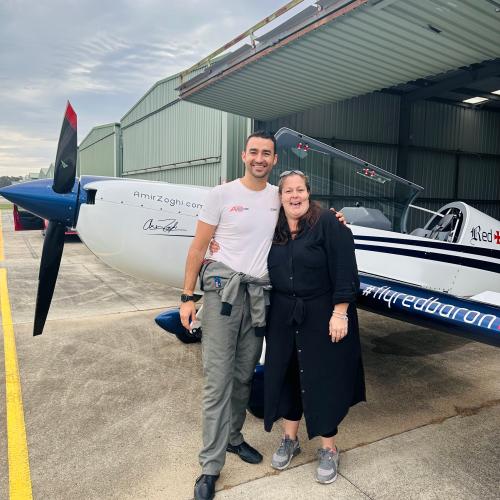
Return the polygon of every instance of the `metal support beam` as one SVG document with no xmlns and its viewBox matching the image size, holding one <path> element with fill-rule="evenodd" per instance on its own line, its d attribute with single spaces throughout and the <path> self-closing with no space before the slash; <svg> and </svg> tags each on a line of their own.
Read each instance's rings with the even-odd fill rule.
<svg viewBox="0 0 500 500">
<path fill-rule="evenodd" d="M 433 97 L 426 100 L 432 102 L 436 102 L 450 105 L 466 109 L 472 109 L 477 108 L 477 105 L 466 103 L 461 102 L 463 101 L 454 101 L 450 99 L 443 98 L 437 97 Z M 494 106 L 492 102 L 484 101 L 486 102 L 481 103 L 480 108 L 482 110 L 495 113 L 500 113 L 500 109 Z"/>
<path fill-rule="evenodd" d="M 330 199 L 329 200 L 330 206 L 331 206 L 339 210 L 343 207 L 335 207 L 334 203 L 335 195 L 334 190 L 335 180 L 334 176 L 335 170 L 335 159 L 332 157 L 330 157 L 329 162 L 328 177 L 329 175 L 329 195 Z M 333 139 L 326 142 L 326 143 L 331 145 L 332 147 L 336 147 Z"/>
<path fill-rule="evenodd" d="M 429 97 L 424 100 L 432 102 L 436 102 L 450 105 L 467 109 L 471 109 L 476 106 L 460 101 L 447 98 L 439 97 Z M 487 101 L 483 102 L 485 103 L 481 103 L 481 109 L 496 113 L 500 113 L 500 109 Z M 384 89 L 380 92 L 383 93 L 393 95 L 400 97 L 405 96 L 404 92 L 393 89 Z"/>
<path fill-rule="evenodd" d="M 440 153 L 452 155 L 467 156 L 486 159 L 500 160 L 500 154 L 490 153 L 475 151 L 454 150 L 425 146 L 408 145 L 409 151 L 422 151 L 436 153 Z M 334 146 L 343 151 L 343 144 L 351 144 L 367 146 L 371 146 L 391 148 L 397 147 L 398 143 L 391 143 L 371 141 L 361 140 L 355 140 L 336 138 L 337 137 L 331 138 L 313 137 L 319 141 Z"/>
<path fill-rule="evenodd" d="M 412 102 L 438 96 L 442 93 L 461 87 L 465 86 L 476 81 L 490 77 L 500 75 L 500 58 L 495 60 L 477 65 L 471 68 L 463 69 L 461 74 L 449 78 L 423 88 L 418 89 L 405 95 L 408 102 Z"/>
<path fill-rule="evenodd" d="M 406 179 L 407 178 L 409 149 L 410 141 L 410 117 L 411 105 L 403 96 L 400 101 L 399 120 L 398 148 L 397 165 L 397 175 Z"/>
<path fill-rule="evenodd" d="M 189 75 L 196 70 L 211 64 L 212 60 L 217 56 L 223 53 L 227 50 L 247 37 L 252 38 L 252 45 L 254 46 L 253 40 L 254 32 L 258 30 L 279 17 L 302 2 L 304 0 L 291 0 L 285 5 L 281 7 L 272 14 L 256 24 L 221 47 L 213 52 L 203 59 L 180 74 L 181 83 L 184 82 L 185 77 Z"/>
<path fill-rule="evenodd" d="M 493 94 L 489 92 L 472 88 L 458 88 L 451 91 L 454 93 L 466 95 L 472 97 L 483 97 L 490 100 L 495 101 L 500 101 L 500 95 Z"/>
<path fill-rule="evenodd" d="M 458 193 L 459 189 L 459 185 L 460 163 L 460 155 L 456 153 L 455 158 L 454 180 L 453 193 L 453 198 L 455 199 L 459 199 Z"/>
</svg>

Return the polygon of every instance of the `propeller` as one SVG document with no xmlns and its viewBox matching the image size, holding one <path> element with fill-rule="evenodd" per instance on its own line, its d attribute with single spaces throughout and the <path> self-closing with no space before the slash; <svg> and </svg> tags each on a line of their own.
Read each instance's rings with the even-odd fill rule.
<svg viewBox="0 0 500 500">
<path fill-rule="evenodd" d="M 71 105 L 68 101 L 61 129 L 56 157 L 54 175 L 54 182 L 52 187 L 55 192 L 61 194 L 70 192 L 74 184 L 76 174 L 77 152 L 77 116 Z"/>
<path fill-rule="evenodd" d="M 66 226 L 63 222 L 56 220 L 50 220 L 46 231 L 40 266 L 33 333 L 34 336 L 42 334 L 52 299 L 61 261 L 64 245 Z M 70 193 L 75 183 L 77 155 L 77 115 L 68 101 L 65 113 L 59 139 L 54 172 L 53 191 L 60 194 Z"/>
<path fill-rule="evenodd" d="M 57 221 L 49 221 L 45 236 L 40 266 L 36 304 L 33 335 L 40 335 L 43 330 L 50 306 L 58 274 L 63 251 L 66 226 Z"/>
</svg>

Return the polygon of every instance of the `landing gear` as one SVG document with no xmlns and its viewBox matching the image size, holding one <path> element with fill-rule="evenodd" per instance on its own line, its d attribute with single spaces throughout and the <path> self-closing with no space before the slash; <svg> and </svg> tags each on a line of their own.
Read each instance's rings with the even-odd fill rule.
<svg viewBox="0 0 500 500">
<path fill-rule="evenodd" d="M 155 318 L 155 322 L 162 328 L 168 332 L 173 334 L 182 342 L 187 344 L 196 343 L 201 341 L 202 333 L 201 327 L 195 328 L 190 332 L 184 328 L 180 320 L 179 309 L 171 309 L 162 313 Z"/>
<path fill-rule="evenodd" d="M 257 364 L 255 369 L 253 378 L 252 382 L 251 393 L 247 409 L 253 415 L 258 418 L 262 419 L 264 416 L 264 365 Z"/>
</svg>

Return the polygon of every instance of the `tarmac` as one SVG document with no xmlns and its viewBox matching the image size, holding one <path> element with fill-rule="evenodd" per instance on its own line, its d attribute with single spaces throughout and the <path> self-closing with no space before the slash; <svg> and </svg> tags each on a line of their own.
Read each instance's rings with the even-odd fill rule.
<svg viewBox="0 0 500 500">
<path fill-rule="evenodd" d="M 201 443 L 201 401 L 202 379 L 200 344 L 185 345 L 155 325 L 154 317 L 166 308 L 178 306 L 178 290 L 128 277 L 104 265 L 76 239 L 66 241 L 58 282 L 44 333 L 39 337 L 31 336 L 39 265 L 43 239 L 39 231 L 14 233 L 11 213 L 3 210 L 4 267 L 7 275 L 23 400 L 31 485 L 34 499 L 162 499 L 185 500 L 193 498 L 193 483 L 200 471 L 196 457 Z M 318 441 L 309 441 L 301 428 L 302 452 L 286 471 L 278 472 L 269 467 L 271 457 L 281 438 L 278 424 L 271 433 L 264 433 L 262 421 L 249 414 L 244 429 L 245 439 L 264 454 L 264 463 L 249 466 L 230 453 L 217 485 L 217 499 L 499 499 L 500 443 L 500 356 L 496 348 L 361 311 L 360 320 L 368 402 L 353 407 L 339 429 L 340 466 L 337 480 L 331 485 L 316 484 L 313 478 Z M 0 358 L 0 499 L 9 498 L 9 483 L 6 424 L 5 364 Z"/>
</svg>

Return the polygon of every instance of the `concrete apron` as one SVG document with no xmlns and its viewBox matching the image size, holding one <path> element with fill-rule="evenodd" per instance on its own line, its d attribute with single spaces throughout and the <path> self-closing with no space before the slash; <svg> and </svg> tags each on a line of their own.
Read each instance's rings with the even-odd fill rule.
<svg viewBox="0 0 500 500">
<path fill-rule="evenodd" d="M 43 239 L 37 233 L 12 233 L 8 217 L 3 216 L 5 252 L 22 387 L 34 498 L 69 499 L 191 499 L 194 480 L 199 473 L 197 455 L 201 440 L 201 400 L 202 378 L 199 345 L 184 345 L 154 325 L 155 308 L 177 304 L 177 292 L 129 278 L 104 266 L 80 243 L 66 244 L 52 311 L 43 336 L 34 339 L 31 335 L 39 256 Z M 354 407 L 341 426 L 338 441 L 342 454 L 339 480 L 326 488 L 330 495 L 340 495 L 347 488 L 344 498 L 365 498 L 365 493 L 375 498 L 447 498 L 445 486 L 458 480 L 454 464 L 467 460 L 466 452 L 446 454 L 448 448 L 456 450 L 457 439 L 467 448 L 469 438 L 485 437 L 476 443 L 487 448 L 483 456 L 475 446 L 476 469 L 484 456 L 484 470 L 490 470 L 492 458 L 488 442 L 499 444 L 493 429 L 498 428 L 499 376 L 498 351 L 494 348 L 362 312 L 361 322 L 368 402 Z M 277 425 L 269 435 L 263 431 L 261 421 L 249 415 L 244 429 L 247 441 L 264 453 L 264 462 L 257 466 L 245 464 L 230 454 L 217 485 L 221 498 L 323 498 L 311 494 L 314 465 L 296 466 L 314 461 L 318 441 L 308 442 L 302 428 L 301 437 L 303 453 L 293 461 L 294 469 L 278 474 L 268 465 L 281 436 Z M 418 474 L 431 477 L 429 483 L 415 481 L 415 467 L 419 445 L 428 457 L 449 457 L 449 466 L 433 467 L 430 475 L 421 462 Z M 0 449 L 6 449 L 4 383 L 0 389 Z M 7 498 L 8 487 L 6 454 L 0 455 L 0 498 Z M 496 476 L 485 475 L 483 493 L 496 491 Z M 295 485 L 293 497 L 286 493 L 287 477 Z M 496 425 L 482 426 L 483 419 Z M 4 379 L 3 357 L 0 366 Z"/>
</svg>

